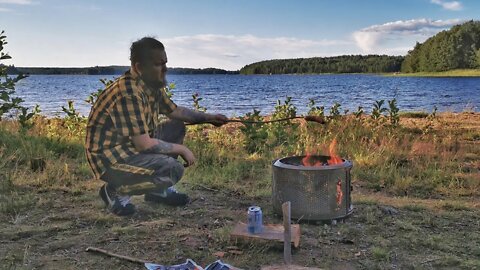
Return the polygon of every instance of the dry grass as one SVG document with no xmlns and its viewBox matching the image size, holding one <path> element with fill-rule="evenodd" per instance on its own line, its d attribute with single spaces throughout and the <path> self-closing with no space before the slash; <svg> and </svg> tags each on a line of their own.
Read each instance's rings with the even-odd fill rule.
<svg viewBox="0 0 480 270">
<path fill-rule="evenodd" d="M 26 137 L 18 133 L 15 122 L 0 122 L 0 264 L 3 268 L 24 269 L 81 269 L 142 269 L 142 266 L 84 252 L 88 245 L 165 264 L 176 264 L 190 257 L 203 265 L 214 261 L 217 250 L 226 252 L 223 261 L 248 269 L 258 269 L 260 265 L 277 264 L 282 260 L 281 244 L 231 242 L 228 233 L 236 222 L 244 219 L 246 206 L 261 204 L 267 222 L 281 222 L 273 214 L 270 200 L 271 180 L 270 166 L 273 159 L 286 155 L 301 154 L 307 145 L 324 149 L 333 137 L 337 137 L 340 154 L 354 161 L 353 201 L 356 211 L 346 222 L 333 226 L 321 224 L 302 224 L 301 247 L 293 255 L 295 264 L 333 269 L 480 269 L 479 177 L 480 173 L 480 114 L 442 114 L 435 119 L 402 117 L 400 128 L 390 128 L 347 116 L 327 126 L 298 124 L 299 139 L 295 144 L 273 146 L 263 153 L 249 154 L 242 148 L 243 138 L 236 126 L 226 126 L 220 129 L 193 129 L 187 142 L 200 159 L 196 167 L 189 169 L 179 188 L 190 193 L 193 203 L 181 209 L 143 203 L 141 196 L 133 198 L 139 212 L 130 218 L 115 217 L 105 210 L 97 194 L 101 182 L 93 180 L 83 154 L 81 139 L 68 137 L 75 135 L 62 130 L 62 122 L 37 125 Z M 43 158 L 47 164 L 43 170 L 32 171 L 31 158 Z M 384 211 L 385 206 L 396 208 L 400 213 L 393 215 Z"/>
</svg>

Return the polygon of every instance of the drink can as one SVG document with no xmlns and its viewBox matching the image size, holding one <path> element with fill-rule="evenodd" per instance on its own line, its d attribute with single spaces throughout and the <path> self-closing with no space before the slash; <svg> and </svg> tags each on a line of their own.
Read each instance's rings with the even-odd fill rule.
<svg viewBox="0 0 480 270">
<path fill-rule="evenodd" d="M 248 208 L 248 225 L 247 223 L 248 232 L 253 234 L 257 234 L 262 232 L 263 228 L 262 215 L 262 211 L 260 207 L 256 206 L 252 206 Z"/>
</svg>

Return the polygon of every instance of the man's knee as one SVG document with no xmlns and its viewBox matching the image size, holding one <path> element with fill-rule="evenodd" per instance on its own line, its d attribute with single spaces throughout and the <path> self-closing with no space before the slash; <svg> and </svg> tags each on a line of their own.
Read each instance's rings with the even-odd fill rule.
<svg viewBox="0 0 480 270">
<path fill-rule="evenodd" d="M 184 169 L 185 171 L 183 164 L 178 161 L 179 160 L 173 159 L 172 160 L 170 167 L 171 165 L 171 177 L 174 184 L 178 182 L 182 177 L 184 173 Z"/>
<path fill-rule="evenodd" d="M 175 185 L 182 177 L 184 172 L 184 166 L 177 160 L 173 158 L 169 157 L 155 173 L 153 182 L 164 187 Z"/>
</svg>

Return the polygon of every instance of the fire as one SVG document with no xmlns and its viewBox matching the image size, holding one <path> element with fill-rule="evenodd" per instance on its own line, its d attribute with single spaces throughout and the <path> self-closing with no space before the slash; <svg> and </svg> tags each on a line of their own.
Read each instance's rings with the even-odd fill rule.
<svg viewBox="0 0 480 270">
<path fill-rule="evenodd" d="M 302 159 L 302 162 L 303 166 L 309 166 L 307 167 L 316 166 L 320 166 L 324 165 L 318 160 L 316 162 L 312 156 L 314 155 L 311 153 L 307 152 L 306 156 Z"/>
<path fill-rule="evenodd" d="M 337 142 L 336 143 L 336 139 L 334 139 L 330 145 L 329 148 L 329 154 L 330 158 L 328 161 L 328 165 L 333 165 L 343 163 L 342 159 L 336 154 L 336 150 L 335 150 Z"/>
<path fill-rule="evenodd" d="M 314 155 L 313 153 L 309 152 L 308 151 L 306 155 L 302 160 L 303 167 L 304 166 L 310 167 L 315 166 L 319 166 L 332 165 L 339 164 L 343 163 L 343 160 L 336 154 L 336 150 L 335 149 L 337 144 L 336 139 L 334 139 L 329 146 L 329 154 L 330 158 L 331 159 L 327 160 L 327 164 L 322 163 L 320 160 L 315 160 Z"/>
</svg>

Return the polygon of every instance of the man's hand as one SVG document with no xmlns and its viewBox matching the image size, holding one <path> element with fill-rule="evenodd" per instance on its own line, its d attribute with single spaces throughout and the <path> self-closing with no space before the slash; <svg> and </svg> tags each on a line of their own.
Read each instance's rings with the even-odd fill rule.
<svg viewBox="0 0 480 270">
<path fill-rule="evenodd" d="M 227 123 L 229 119 L 224 115 L 222 114 L 208 114 L 208 119 L 207 123 L 209 123 L 217 127 L 219 127 Z"/>
<path fill-rule="evenodd" d="M 196 161 L 196 159 L 193 153 L 186 147 L 182 145 L 178 145 L 182 147 L 181 148 L 179 152 L 180 155 L 184 160 L 186 162 L 184 166 L 187 167 L 194 165 Z"/>
</svg>

